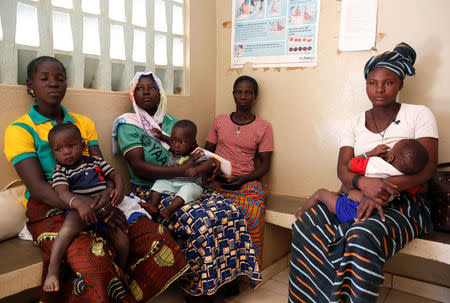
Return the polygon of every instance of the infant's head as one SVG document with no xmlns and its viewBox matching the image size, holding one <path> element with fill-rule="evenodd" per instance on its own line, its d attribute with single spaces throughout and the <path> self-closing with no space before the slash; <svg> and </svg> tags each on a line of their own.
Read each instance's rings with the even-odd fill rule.
<svg viewBox="0 0 450 303">
<path fill-rule="evenodd" d="M 84 146 L 82 138 L 80 131 L 77 126 L 70 122 L 68 123 L 63 123 L 55 125 L 50 131 L 48 135 L 48 141 L 50 145 L 56 161 L 61 165 L 70 166 L 78 164 L 82 157 L 82 153 Z"/>
<path fill-rule="evenodd" d="M 196 139 L 197 129 L 196 124 L 189 120 L 180 120 L 174 125 L 172 130 L 170 144 L 170 148 L 172 153 L 178 156 L 186 155 L 190 153 L 196 145 Z"/>
<path fill-rule="evenodd" d="M 403 139 L 398 142 L 388 151 L 385 159 L 401 172 L 408 175 L 415 174 L 421 171 L 425 167 L 428 162 L 429 157 L 427 151 L 417 140 L 413 139 Z"/>
</svg>

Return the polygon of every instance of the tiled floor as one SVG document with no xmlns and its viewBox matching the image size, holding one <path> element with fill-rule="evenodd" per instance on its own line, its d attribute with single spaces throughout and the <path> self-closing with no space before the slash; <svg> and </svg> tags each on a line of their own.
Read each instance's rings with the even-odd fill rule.
<svg viewBox="0 0 450 303">
<path fill-rule="evenodd" d="M 259 287 L 254 292 L 250 289 L 244 279 L 241 279 L 240 285 L 241 291 L 240 295 L 227 300 L 225 301 L 228 303 L 281 303 L 288 302 L 288 281 L 289 269 L 287 268 Z M 438 301 L 431 300 L 393 289 L 386 288 L 382 288 L 377 303 L 438 303 Z M 172 287 L 158 297 L 148 302 L 149 303 L 184 303 L 184 296 L 182 291 L 174 287 Z"/>
</svg>

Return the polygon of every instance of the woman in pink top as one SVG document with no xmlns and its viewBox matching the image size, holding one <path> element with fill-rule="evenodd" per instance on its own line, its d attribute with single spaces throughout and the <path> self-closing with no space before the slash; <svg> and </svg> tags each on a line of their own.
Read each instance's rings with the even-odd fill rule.
<svg viewBox="0 0 450 303">
<path fill-rule="evenodd" d="M 263 242 L 265 202 L 267 195 L 267 186 L 260 179 L 269 171 L 271 158 L 273 150 L 273 141 L 272 128 L 269 122 L 257 117 L 251 111 L 258 95 L 258 85 L 255 79 L 248 76 L 241 76 L 234 83 L 233 95 L 236 106 L 236 111 L 229 114 L 223 114 L 216 117 L 206 139 L 205 149 L 212 151 L 231 162 L 233 177 L 229 180 L 222 180 L 218 178 L 208 186 L 212 189 L 218 191 L 238 205 L 246 220 L 254 246 L 259 265 L 262 266 L 262 246 Z"/>
</svg>

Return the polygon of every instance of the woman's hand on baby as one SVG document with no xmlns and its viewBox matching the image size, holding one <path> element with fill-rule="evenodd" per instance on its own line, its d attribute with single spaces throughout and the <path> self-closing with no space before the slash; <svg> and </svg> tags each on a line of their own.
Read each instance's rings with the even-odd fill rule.
<svg viewBox="0 0 450 303">
<path fill-rule="evenodd" d="M 79 199 L 79 202 L 76 208 L 78 211 L 80 217 L 84 224 L 88 226 L 96 222 L 97 218 L 95 213 L 91 207 L 90 208 L 89 204 L 84 201 L 77 197 L 77 199 Z"/>
<path fill-rule="evenodd" d="M 186 176 L 191 177 L 196 177 L 198 173 L 197 174 L 197 170 L 196 167 L 191 167 L 187 169 L 186 168 L 185 174 Z"/>
<path fill-rule="evenodd" d="M 388 146 L 384 144 L 380 144 L 373 149 L 367 153 L 366 154 L 371 157 L 381 157 L 385 156 L 388 150 L 390 149 L 389 146 Z"/>
<path fill-rule="evenodd" d="M 364 197 L 359 204 L 357 208 L 357 212 L 355 220 L 357 222 L 361 221 L 365 222 L 371 215 L 374 209 L 377 209 L 382 221 L 385 222 L 386 220 L 383 209 L 382 205 L 366 197 Z"/>
<path fill-rule="evenodd" d="M 121 203 L 124 198 L 124 194 L 123 189 L 121 189 L 115 188 L 117 189 L 113 189 L 110 194 L 111 204 L 112 206 L 116 207 Z"/>
<path fill-rule="evenodd" d="M 119 208 L 111 207 L 110 211 L 108 215 L 104 220 L 105 223 L 113 229 L 118 228 L 125 232 L 126 233 L 128 233 L 128 226 L 126 218 L 122 211 Z"/>
<path fill-rule="evenodd" d="M 205 156 L 203 151 L 201 151 L 199 152 L 195 153 L 188 159 L 191 160 L 195 163 L 194 164 L 200 160 L 200 158 L 204 157 Z"/>
<path fill-rule="evenodd" d="M 377 178 L 361 177 L 358 182 L 358 188 L 363 192 L 366 197 L 383 206 L 387 206 L 392 195 L 393 196 L 400 196 L 399 192 L 396 190 L 397 186 L 381 178 Z"/>
<path fill-rule="evenodd" d="M 108 216 L 111 208 L 111 200 L 110 196 L 113 189 L 111 188 L 107 188 L 95 196 L 94 201 L 94 202 L 91 206 L 91 207 L 99 218 L 104 218 Z"/>
</svg>

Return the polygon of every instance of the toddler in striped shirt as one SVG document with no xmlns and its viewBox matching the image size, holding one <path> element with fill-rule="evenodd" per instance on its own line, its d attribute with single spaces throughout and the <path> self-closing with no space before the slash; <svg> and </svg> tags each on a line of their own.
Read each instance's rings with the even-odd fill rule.
<svg viewBox="0 0 450 303">
<path fill-rule="evenodd" d="M 106 214 L 105 208 L 95 211 L 91 202 L 95 203 L 95 196 L 107 189 L 106 179 L 111 180 L 115 187 L 110 196 L 112 206 L 118 206 L 124 198 L 124 186 L 121 176 L 103 159 L 83 155 L 84 145 L 80 131 L 77 126 L 71 123 L 60 123 L 51 129 L 48 136 L 48 140 L 57 164 L 53 172 L 53 179 L 52 186 L 57 195 L 69 208 L 66 212 L 64 222 L 52 246 L 48 271 L 43 287 L 44 291 L 54 292 L 59 290 L 59 275 L 61 262 L 66 250 L 75 236 L 88 227 L 92 227 L 107 237 L 111 242 L 117 253 L 118 266 L 125 268 L 129 250 L 129 239 L 123 230 L 117 227 L 112 228 L 103 221 L 97 221 L 97 215 Z M 94 197 L 94 199 L 85 200 L 85 196 Z"/>
</svg>

